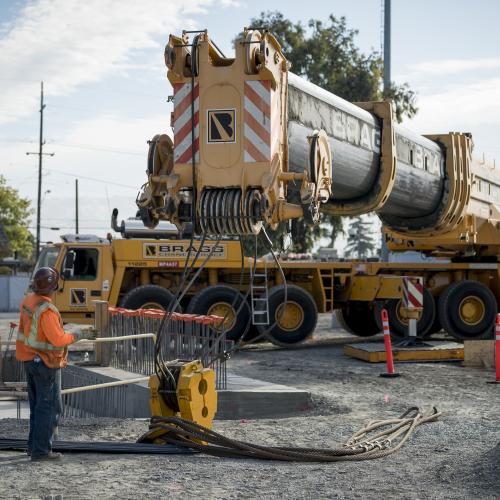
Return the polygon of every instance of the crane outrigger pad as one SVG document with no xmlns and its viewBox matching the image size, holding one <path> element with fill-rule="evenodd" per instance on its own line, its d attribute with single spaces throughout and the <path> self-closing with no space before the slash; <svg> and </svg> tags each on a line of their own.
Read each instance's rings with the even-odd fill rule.
<svg viewBox="0 0 500 500">
<path fill-rule="evenodd" d="M 464 360 L 464 349 L 463 344 L 455 342 L 445 341 L 433 341 L 431 342 L 426 340 L 424 345 L 418 345 L 410 347 L 400 347 L 393 345 L 393 355 L 394 361 L 431 361 L 460 360 Z M 348 344 L 344 346 L 344 354 L 354 358 L 373 363 L 377 363 L 386 362 L 386 354 L 383 342 L 371 342 L 367 343 Z"/>
</svg>

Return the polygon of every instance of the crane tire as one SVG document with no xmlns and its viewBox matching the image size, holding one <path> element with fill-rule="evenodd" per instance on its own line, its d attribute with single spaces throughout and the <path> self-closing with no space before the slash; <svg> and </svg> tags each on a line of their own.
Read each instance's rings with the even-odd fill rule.
<svg viewBox="0 0 500 500">
<path fill-rule="evenodd" d="M 227 328 L 226 337 L 228 340 L 237 341 L 248 331 L 251 320 L 250 308 L 243 296 L 239 291 L 231 287 L 224 285 L 213 285 L 203 289 L 196 294 L 191 300 L 187 309 L 187 313 L 205 315 L 215 315 L 223 317 L 227 314 L 226 323 Z M 241 310 L 236 314 L 241 305 Z"/>
<path fill-rule="evenodd" d="M 336 317 L 343 329 L 352 334 L 362 337 L 367 337 L 372 336 L 380 332 L 381 330 L 376 321 L 369 304 L 365 302 L 352 301 L 348 303 L 346 308 L 342 309 L 337 309 L 335 312 Z"/>
<path fill-rule="evenodd" d="M 433 296 L 427 288 L 423 288 L 423 309 L 421 317 L 417 323 L 417 336 L 420 338 L 426 338 L 430 330 L 434 323 L 436 315 L 436 303 Z M 408 329 L 408 321 L 401 317 L 399 310 L 402 303 L 402 299 L 389 299 L 385 306 L 388 313 L 391 336 L 397 339 L 402 339 L 406 336 Z M 380 315 L 380 308 L 378 308 L 378 314 L 374 317 L 381 329 L 382 325 Z"/>
<path fill-rule="evenodd" d="M 259 343 L 268 342 L 268 339 L 262 335 L 261 334 L 256 325 L 251 324 L 248 331 L 245 334 L 241 339 L 243 341 L 248 344 L 253 343 Z"/>
<path fill-rule="evenodd" d="M 441 323 L 439 317 L 438 311 L 436 310 L 435 318 L 433 323 L 428 331 L 425 336 L 425 338 L 429 338 L 433 335 L 440 332 L 443 328 Z M 439 297 L 435 297 L 435 299 L 434 299 L 437 305 L 439 302 Z"/>
<path fill-rule="evenodd" d="M 172 302 L 174 295 L 167 289 L 157 285 L 142 285 L 128 291 L 120 302 L 120 306 L 129 309 L 136 309 L 145 308 L 160 309 L 166 311 Z M 181 308 L 178 302 L 174 310 L 177 312 L 181 312 Z"/>
<path fill-rule="evenodd" d="M 285 285 L 277 285 L 268 290 L 269 325 L 257 325 L 260 333 L 264 335 L 272 343 L 279 346 L 288 346 L 302 342 L 311 336 L 315 329 L 318 317 L 317 307 L 315 301 L 309 293 L 300 287 L 293 285 L 286 285 L 286 294 L 287 302 L 284 310 L 282 309 L 285 298 Z"/>
<path fill-rule="evenodd" d="M 464 280 L 452 283 L 443 291 L 440 297 L 438 306 L 439 318 L 444 329 L 457 340 L 485 339 L 493 338 L 495 319 L 498 306 L 494 294 L 487 286 L 480 282 L 472 280 Z"/>
</svg>

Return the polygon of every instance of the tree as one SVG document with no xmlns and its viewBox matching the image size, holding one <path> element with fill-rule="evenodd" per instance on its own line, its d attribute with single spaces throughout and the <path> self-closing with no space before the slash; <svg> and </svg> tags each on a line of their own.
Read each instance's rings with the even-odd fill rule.
<svg viewBox="0 0 500 500">
<path fill-rule="evenodd" d="M 383 78 L 383 62 L 378 52 L 374 51 L 365 55 L 356 47 L 355 38 L 359 31 L 348 28 L 345 17 L 337 18 L 331 15 L 326 23 L 312 19 L 307 24 L 307 30 L 301 22 L 294 23 L 284 17 L 282 13 L 276 12 L 261 12 L 259 16 L 250 20 L 250 26 L 264 27 L 270 30 L 280 43 L 284 53 L 292 65 L 292 71 L 327 90 L 349 101 L 377 101 L 387 97 L 393 100 L 397 120 L 400 122 L 404 116 L 413 117 L 417 111 L 414 93 L 407 84 L 392 86 L 384 97 L 382 90 Z M 310 250 L 316 239 L 328 232 L 333 244 L 337 233 L 342 231 L 342 223 L 339 217 L 322 215 L 323 228 L 307 226 L 303 220 L 294 221 L 292 234 L 296 251 L 302 252 Z M 325 231 L 325 225 L 331 227 Z"/>
<path fill-rule="evenodd" d="M 17 254 L 22 257 L 30 258 L 33 248 L 33 238 L 28 229 L 29 218 L 32 212 L 29 199 L 21 198 L 17 190 L 8 186 L 5 178 L 0 175 L 0 217 L 3 227 L 5 235 L 8 241 L 8 245 L 4 245 L 0 250 L 0 256 L 5 257 L 11 254 Z"/>
<path fill-rule="evenodd" d="M 295 24 L 285 18 L 281 12 L 261 12 L 260 16 L 251 20 L 251 26 L 260 26 L 268 28 L 279 41 L 285 55 L 292 64 L 292 71 L 325 89 L 351 102 L 358 101 L 374 101 L 381 100 L 385 97 L 393 100 L 398 122 L 401 122 L 404 116 L 413 117 L 418 110 L 416 106 L 416 96 L 407 83 L 400 85 L 393 83 L 384 96 L 383 91 L 383 60 L 377 50 L 367 54 L 362 53 L 354 43 L 358 30 L 348 28 L 345 17 L 329 16 L 328 23 L 312 19 L 307 23 L 308 32 L 300 22 Z"/>
<path fill-rule="evenodd" d="M 346 248 L 346 254 L 350 257 L 354 257 L 358 259 L 365 259 L 371 256 L 376 249 L 376 247 L 371 234 L 372 225 L 370 221 L 365 220 L 361 217 L 355 217 L 348 230 L 348 238 Z"/>
</svg>

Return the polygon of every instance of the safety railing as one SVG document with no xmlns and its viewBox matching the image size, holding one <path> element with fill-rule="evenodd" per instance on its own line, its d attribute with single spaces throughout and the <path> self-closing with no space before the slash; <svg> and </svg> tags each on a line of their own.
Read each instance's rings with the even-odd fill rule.
<svg viewBox="0 0 500 500">
<path fill-rule="evenodd" d="M 18 382 L 25 380 L 24 364 L 16 361 L 15 356 L 15 343 L 14 336 L 17 330 L 17 324 L 13 322 L 9 322 L 9 333 L 6 341 L 0 341 L 0 386 L 3 381 Z"/>
</svg>

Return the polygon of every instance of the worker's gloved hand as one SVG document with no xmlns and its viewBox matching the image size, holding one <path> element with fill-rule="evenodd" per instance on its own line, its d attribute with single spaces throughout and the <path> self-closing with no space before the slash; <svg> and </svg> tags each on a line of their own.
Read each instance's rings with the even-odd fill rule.
<svg viewBox="0 0 500 500">
<path fill-rule="evenodd" d="M 90 340 L 95 339 L 96 335 L 96 333 L 94 329 L 87 329 L 85 330 L 81 330 L 76 332 L 72 332 L 75 338 L 74 342 L 77 342 L 81 340 L 86 340 L 84 339 Z"/>
</svg>

